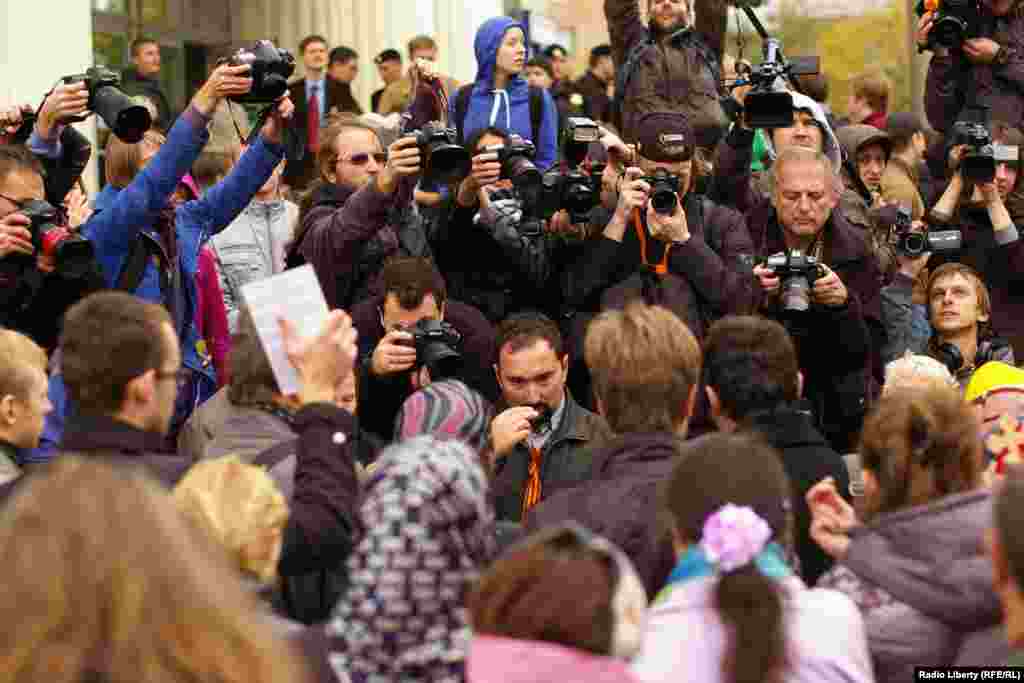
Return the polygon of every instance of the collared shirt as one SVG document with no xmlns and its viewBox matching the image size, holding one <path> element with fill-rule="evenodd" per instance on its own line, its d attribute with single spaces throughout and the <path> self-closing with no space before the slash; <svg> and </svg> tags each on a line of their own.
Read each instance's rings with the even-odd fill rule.
<svg viewBox="0 0 1024 683">
<path fill-rule="evenodd" d="M 308 103 L 313 93 L 314 86 L 316 86 L 316 92 L 319 102 L 319 119 L 322 128 L 325 124 L 327 111 L 326 104 L 326 77 L 322 77 L 318 80 L 311 80 L 307 79 L 305 82 L 306 102 Z"/>
<path fill-rule="evenodd" d="M 536 433 L 532 432 L 527 438 L 527 445 L 531 448 L 543 449 L 546 444 L 559 427 L 565 412 L 565 408 L 567 403 L 565 394 L 563 391 L 563 398 L 559 406 L 554 412 L 548 425 L 542 432 Z"/>
</svg>

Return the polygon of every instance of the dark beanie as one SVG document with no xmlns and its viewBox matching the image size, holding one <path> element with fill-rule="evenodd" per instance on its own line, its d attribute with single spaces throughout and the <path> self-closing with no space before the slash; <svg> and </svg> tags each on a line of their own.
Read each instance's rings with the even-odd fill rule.
<svg viewBox="0 0 1024 683">
<path fill-rule="evenodd" d="M 686 116 L 676 112 L 656 112 L 646 114 L 641 118 L 637 127 L 637 142 L 640 155 L 653 161 L 664 162 L 684 161 L 692 158 L 695 142 L 693 130 Z"/>
</svg>

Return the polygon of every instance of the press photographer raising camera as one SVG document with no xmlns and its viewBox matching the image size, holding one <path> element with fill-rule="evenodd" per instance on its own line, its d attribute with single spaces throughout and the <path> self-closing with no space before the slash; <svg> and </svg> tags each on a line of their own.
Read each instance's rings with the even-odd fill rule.
<svg viewBox="0 0 1024 683">
<path fill-rule="evenodd" d="M 950 35 L 937 46 L 933 32 L 937 12 L 924 12 L 918 23 L 917 40 L 920 49 L 932 49 L 933 55 L 928 68 L 925 91 L 925 108 L 928 119 L 933 128 L 947 134 L 968 103 L 988 105 L 993 114 L 993 119 L 1015 122 L 1024 120 L 1024 14 L 1020 10 L 1019 0 L 980 0 L 976 8 L 973 2 L 960 2 L 956 14 L 968 14 L 967 30 Z M 947 7 L 940 7 L 938 12 L 949 13 Z"/>
<path fill-rule="evenodd" d="M 872 390 L 872 374 L 882 372 L 877 356 L 885 342 L 879 299 L 880 279 L 878 264 L 861 233 L 849 225 L 835 209 L 838 199 L 837 179 L 830 160 L 820 152 L 793 145 L 781 153 L 772 168 L 774 191 L 771 210 L 754 216 L 748 225 L 758 256 L 783 256 L 785 261 L 816 260 L 794 278 L 767 265 L 756 266 L 753 271 L 763 293 L 761 309 L 765 315 L 784 322 L 794 339 L 805 382 L 805 397 L 811 401 L 819 425 L 838 452 L 846 452 L 857 433 Z M 803 283 L 803 311 L 791 304 Z"/>
<path fill-rule="evenodd" d="M 992 157 L 996 172 L 990 182 L 975 183 L 965 180 L 961 161 L 965 154 L 965 146 L 958 145 L 951 148 L 948 160 L 952 176 L 949 185 L 931 211 L 931 218 L 938 223 L 947 223 L 963 232 L 963 246 L 956 259 L 982 275 L 991 292 L 993 317 L 1000 321 L 1000 332 L 1012 345 L 1016 354 L 1024 356 L 1024 306 L 1017 292 L 1024 275 L 1024 241 L 1019 239 L 1017 223 L 1024 223 L 1024 193 L 1020 181 L 1020 154 L 1024 144 L 1024 135 L 1017 129 L 996 121 L 991 127 Z M 937 255 L 928 263 L 933 268 L 947 260 Z"/>
</svg>

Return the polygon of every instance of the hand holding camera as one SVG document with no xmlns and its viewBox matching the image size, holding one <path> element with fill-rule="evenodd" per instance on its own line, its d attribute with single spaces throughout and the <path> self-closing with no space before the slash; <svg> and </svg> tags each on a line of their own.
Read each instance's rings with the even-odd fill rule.
<svg viewBox="0 0 1024 683">
<path fill-rule="evenodd" d="M 389 375 L 410 370 L 415 364 L 417 356 L 413 341 L 413 334 L 404 330 L 392 330 L 387 333 L 378 344 L 373 353 L 371 361 L 371 371 L 378 376 Z"/>
<path fill-rule="evenodd" d="M 72 122 L 87 114 L 89 110 L 90 93 L 86 81 L 77 81 L 70 83 L 61 83 L 47 96 L 39 112 L 35 126 L 36 133 L 42 138 L 46 140 L 52 139 L 58 125 Z"/>
<path fill-rule="evenodd" d="M 646 210 L 649 194 L 651 187 L 644 179 L 644 171 L 637 167 L 628 167 L 621 178 L 618 192 L 619 198 L 616 214 L 623 220 L 629 220 L 634 209 Z"/>
<path fill-rule="evenodd" d="M 208 79 L 192 99 L 192 104 L 203 116 L 211 116 L 222 99 L 240 97 L 250 92 L 253 86 L 253 80 L 249 75 L 252 69 L 251 65 L 246 63 L 235 65 L 224 63 L 216 67 Z"/>
<path fill-rule="evenodd" d="M 840 307 L 846 305 L 848 298 L 848 292 L 846 286 L 835 272 L 822 263 L 818 265 L 824 272 L 824 276 L 816 280 L 813 285 L 812 296 L 814 302 L 827 307 Z"/>
<path fill-rule="evenodd" d="M 530 406 L 519 406 L 505 410 L 494 418 L 491 424 L 491 443 L 496 457 L 505 457 L 517 444 L 524 442 L 533 430 L 532 420 L 538 417 L 539 413 L 536 409 Z"/>
<path fill-rule="evenodd" d="M 14 253 L 18 253 L 30 256 L 34 255 L 34 249 L 30 230 L 31 220 L 20 212 L 14 212 L 0 220 L 0 260 Z"/>
<path fill-rule="evenodd" d="M 398 139 L 388 147 L 388 159 L 383 169 L 378 173 L 376 182 L 380 192 L 384 194 L 393 194 L 397 189 L 402 178 L 417 175 L 421 170 L 421 154 L 419 144 L 416 136 L 407 136 Z"/>
<path fill-rule="evenodd" d="M 272 114 L 269 115 L 261 130 L 262 137 L 268 142 L 276 144 L 282 144 L 285 129 L 294 112 L 294 105 L 288 96 L 284 96 L 277 104 Z"/>
<path fill-rule="evenodd" d="M 975 38 L 963 41 L 962 49 L 964 54 L 973 64 L 991 64 L 995 59 L 998 54 L 1001 47 L 998 43 L 988 38 Z"/>
<path fill-rule="evenodd" d="M 660 241 L 674 243 L 686 243 L 690 237 L 686 215 L 679 201 L 678 196 L 674 196 L 675 208 L 673 214 L 667 215 L 657 210 L 653 205 L 653 199 L 647 210 L 646 216 L 648 228 L 652 237 Z"/>
<path fill-rule="evenodd" d="M 480 191 L 497 182 L 501 175 L 501 165 L 496 152 L 485 152 L 472 157 L 470 174 L 460 183 L 458 199 L 460 205 L 468 207 L 476 205 L 480 198 Z"/>
</svg>

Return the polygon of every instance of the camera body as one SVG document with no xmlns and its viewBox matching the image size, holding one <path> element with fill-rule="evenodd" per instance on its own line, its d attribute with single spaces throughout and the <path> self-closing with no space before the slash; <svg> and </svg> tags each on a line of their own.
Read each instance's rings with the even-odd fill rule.
<svg viewBox="0 0 1024 683">
<path fill-rule="evenodd" d="M 964 179 L 977 183 L 985 183 L 994 180 L 996 165 L 991 135 L 985 123 L 971 120 L 955 121 L 953 128 L 953 145 L 966 145 L 967 149 L 963 153 L 960 162 L 960 170 Z"/>
<path fill-rule="evenodd" d="M 919 18 L 929 11 L 933 11 L 933 24 L 928 36 L 927 46 L 929 49 L 942 48 L 958 49 L 964 41 L 981 35 L 982 9 L 978 0 L 919 0 L 914 10 Z"/>
<path fill-rule="evenodd" d="M 810 308 L 810 290 L 814 283 L 825 275 L 825 271 L 814 256 L 806 254 L 796 248 L 767 257 L 765 266 L 771 269 L 780 280 L 780 301 L 784 312 L 804 312 Z"/>
<path fill-rule="evenodd" d="M 31 220 L 29 228 L 33 245 L 37 254 L 54 263 L 57 272 L 69 278 L 80 278 L 86 275 L 92 267 L 95 257 L 95 252 L 92 243 L 66 227 L 57 225 L 58 212 L 56 208 L 42 200 L 34 200 L 26 203 L 18 212 Z M 35 268 L 35 256 L 24 256 L 27 266 L 30 260 Z"/>
<path fill-rule="evenodd" d="M 568 117 L 562 132 L 562 143 L 563 157 L 570 166 L 575 167 L 581 165 L 586 157 L 591 143 L 599 141 L 600 137 L 600 129 L 597 123 L 587 117 Z"/>
<path fill-rule="evenodd" d="M 536 153 L 536 149 L 533 143 L 517 135 L 511 135 L 506 144 L 488 146 L 482 149 L 481 153 L 491 153 L 497 155 L 497 160 L 501 167 L 501 178 L 511 180 L 516 190 L 538 190 L 542 182 L 542 175 L 533 162 Z"/>
<path fill-rule="evenodd" d="M 118 138 L 129 144 L 139 142 L 152 125 L 152 118 L 148 109 L 144 106 L 137 104 L 127 95 L 120 90 L 121 77 L 117 72 L 101 67 L 91 67 L 85 73 L 66 76 L 60 79 L 64 83 L 84 82 L 89 94 L 88 108 L 99 116 Z M 74 121 L 82 121 L 85 117 L 79 117 Z"/>
<path fill-rule="evenodd" d="M 651 203 L 655 211 L 662 215 L 670 216 L 675 214 L 681 187 L 680 178 L 664 169 L 659 168 L 650 175 L 640 178 L 651 187 L 649 195 Z"/>
<path fill-rule="evenodd" d="M 744 99 L 744 114 L 747 125 L 753 128 L 771 128 L 788 127 L 793 125 L 793 103 L 792 96 L 783 85 L 783 81 L 789 80 L 792 76 L 817 74 L 820 69 L 818 57 L 807 57 L 795 58 L 791 63 L 785 60 L 781 51 L 781 45 L 777 39 L 769 38 L 764 43 L 764 58 L 761 64 L 751 68 L 745 80 L 738 81 L 737 85 L 749 84 L 753 86 Z"/>
<path fill-rule="evenodd" d="M 461 350 L 462 335 L 448 322 L 424 318 L 420 320 L 413 326 L 406 329 L 413 337 L 411 341 L 404 342 L 416 349 L 418 367 L 426 366 L 430 370 L 431 379 L 435 381 L 453 376 L 461 365 Z"/>
<path fill-rule="evenodd" d="M 596 206 L 600 195 L 600 175 L 597 176 L 596 183 L 593 174 L 589 175 L 577 169 L 563 173 L 556 171 L 550 171 L 543 176 L 540 198 L 540 217 L 549 219 L 562 208 L 567 211 L 573 224 L 587 222 L 592 209 Z"/>
<path fill-rule="evenodd" d="M 227 63 L 231 66 L 249 65 L 251 69 L 249 76 L 254 80 L 250 93 L 229 98 L 233 101 L 240 103 L 272 103 L 282 98 L 288 91 L 288 80 L 295 71 L 295 59 L 289 51 L 275 46 L 273 42 L 266 40 L 259 40 L 251 48 L 242 48 L 228 58 Z"/>
<path fill-rule="evenodd" d="M 916 232 L 912 232 L 912 219 L 910 210 L 904 207 L 898 207 L 896 216 L 896 220 L 890 230 L 890 242 L 898 252 L 913 257 L 932 252 L 956 251 L 962 247 L 962 233 L 958 230 L 952 230 Z"/>
<path fill-rule="evenodd" d="M 420 130 L 409 133 L 415 138 L 421 153 L 423 173 L 425 181 L 446 184 L 462 180 L 470 173 L 472 161 L 468 151 L 456 143 L 458 135 L 455 128 L 445 127 L 442 123 L 435 121 L 425 124 Z"/>
</svg>

